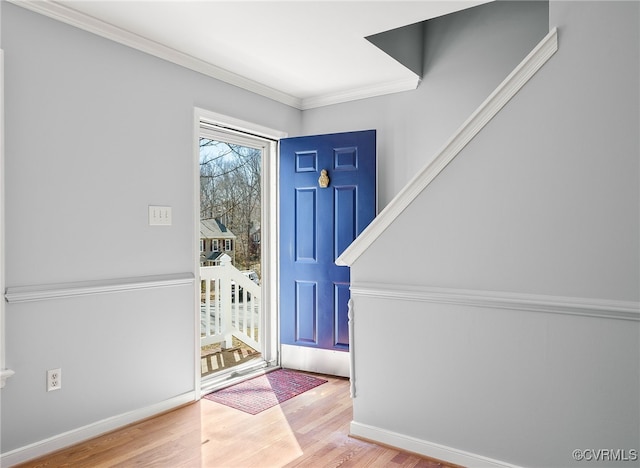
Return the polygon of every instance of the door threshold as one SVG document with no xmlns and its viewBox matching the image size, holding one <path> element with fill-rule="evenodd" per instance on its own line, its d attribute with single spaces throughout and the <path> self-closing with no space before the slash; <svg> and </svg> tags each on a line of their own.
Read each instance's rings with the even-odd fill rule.
<svg viewBox="0 0 640 468">
<path fill-rule="evenodd" d="M 227 371 L 223 371 L 220 375 L 216 375 L 215 377 L 206 379 L 201 382 L 200 397 L 213 392 L 233 385 L 240 382 L 271 372 L 280 368 L 275 362 L 271 363 L 262 361 L 258 363 L 249 363 L 245 366 L 239 366 Z"/>
</svg>

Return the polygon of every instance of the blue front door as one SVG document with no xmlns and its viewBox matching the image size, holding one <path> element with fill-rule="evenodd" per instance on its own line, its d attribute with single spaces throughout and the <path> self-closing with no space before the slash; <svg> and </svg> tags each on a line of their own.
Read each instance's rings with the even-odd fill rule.
<svg viewBox="0 0 640 468">
<path fill-rule="evenodd" d="M 283 139 L 280 148 L 280 334 L 282 344 L 348 352 L 349 344 L 347 309 L 350 279 L 349 268 L 335 265 L 335 260 L 376 216 L 376 134 L 374 130 L 365 131 Z"/>
</svg>

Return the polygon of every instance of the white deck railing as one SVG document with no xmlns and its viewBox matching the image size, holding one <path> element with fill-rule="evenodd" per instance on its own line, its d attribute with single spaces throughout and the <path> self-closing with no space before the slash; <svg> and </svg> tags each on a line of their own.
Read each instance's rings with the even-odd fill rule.
<svg viewBox="0 0 640 468">
<path fill-rule="evenodd" d="M 259 328 L 262 320 L 261 287 L 247 277 L 239 270 L 232 265 L 228 264 L 222 266 L 200 267 L 201 297 L 201 346 L 218 343 L 222 343 L 225 348 L 232 347 L 232 335 L 239 339 L 256 350 L 260 350 Z"/>
</svg>

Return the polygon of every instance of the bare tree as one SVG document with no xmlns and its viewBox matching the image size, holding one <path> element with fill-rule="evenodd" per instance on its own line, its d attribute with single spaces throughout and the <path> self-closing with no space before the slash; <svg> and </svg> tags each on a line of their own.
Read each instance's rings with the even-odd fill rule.
<svg viewBox="0 0 640 468">
<path fill-rule="evenodd" d="M 261 204 L 261 150 L 209 139 L 200 138 L 200 206 L 201 218 L 217 218 L 236 234 L 236 265 L 245 268 L 250 268 L 251 264 L 259 262 L 260 252 L 253 249 L 252 234 L 260 226 Z"/>
</svg>

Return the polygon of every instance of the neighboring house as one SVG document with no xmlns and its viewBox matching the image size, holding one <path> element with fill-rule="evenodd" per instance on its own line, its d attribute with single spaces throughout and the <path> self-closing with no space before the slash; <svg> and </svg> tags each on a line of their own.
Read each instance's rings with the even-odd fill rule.
<svg viewBox="0 0 640 468">
<path fill-rule="evenodd" d="M 218 219 L 210 218 L 212 219 L 205 219 L 200 221 L 200 262 L 201 266 L 217 266 L 229 261 L 233 264 L 235 263 L 235 247 L 236 235 L 231 231 Z"/>
<path fill-rule="evenodd" d="M 260 254 L 261 250 L 260 251 L 261 241 L 261 228 L 259 224 L 253 226 L 250 232 L 250 250 L 249 252 L 251 256 L 259 259 Z"/>
</svg>

